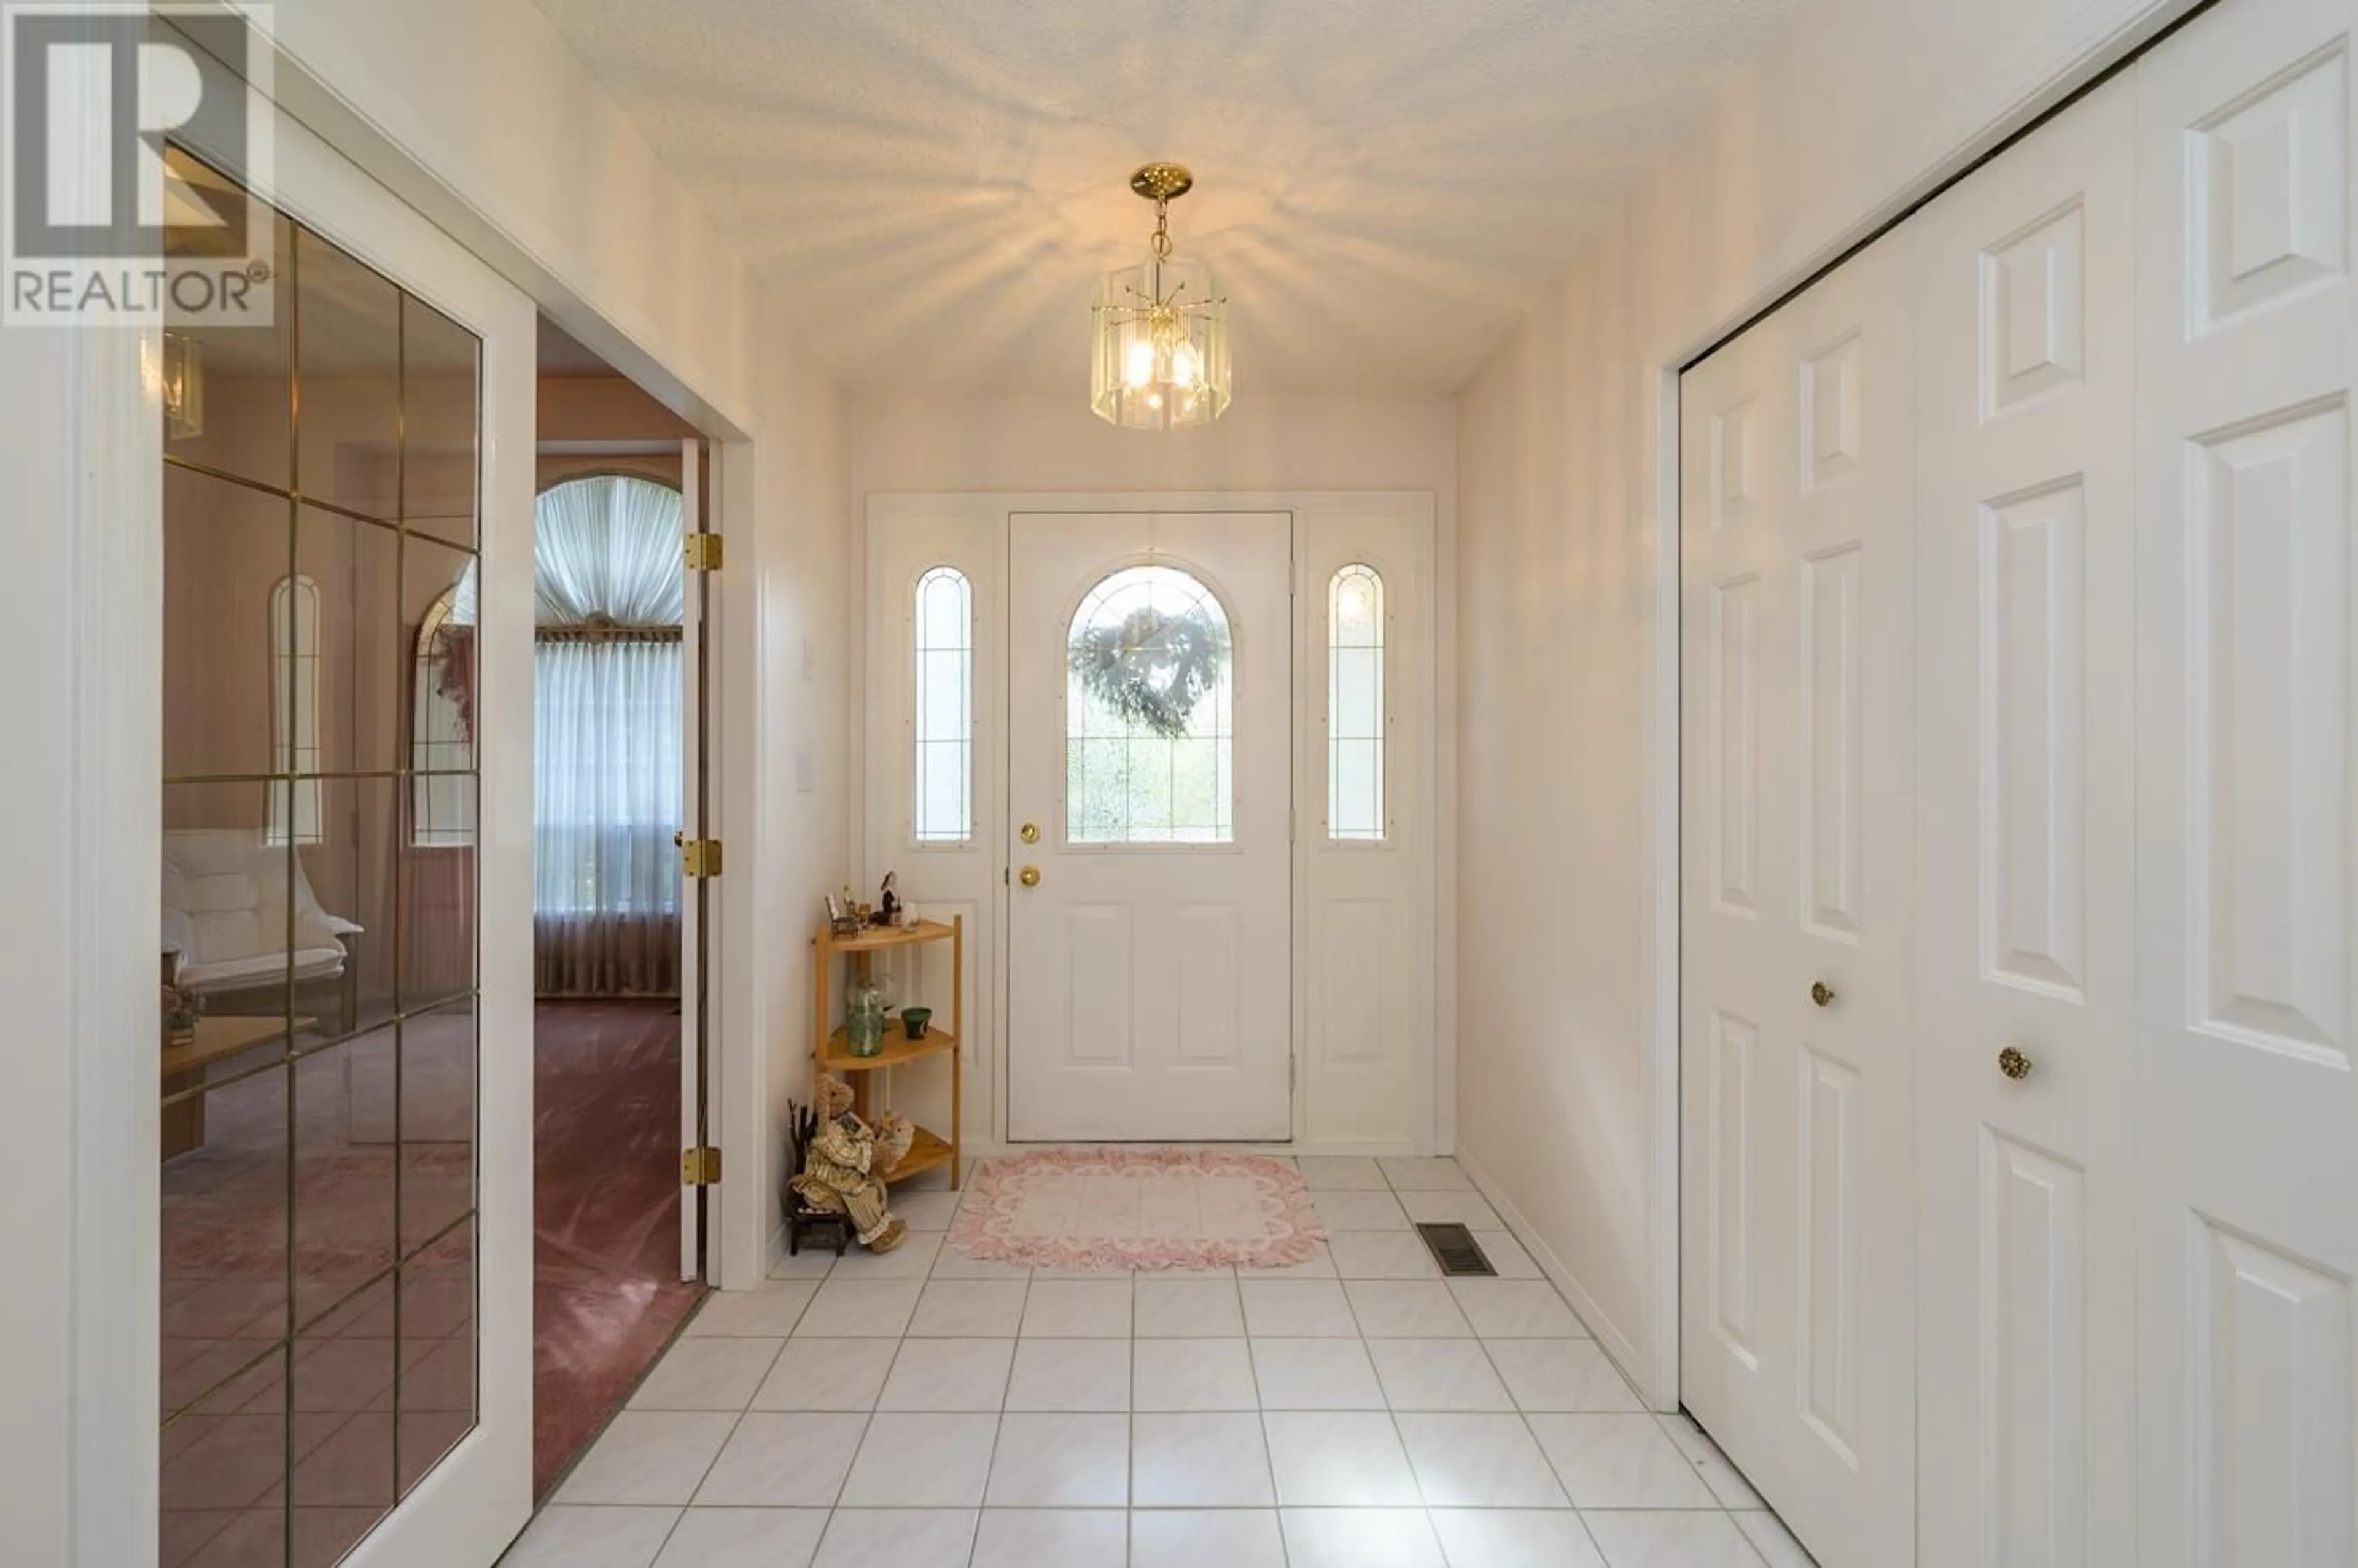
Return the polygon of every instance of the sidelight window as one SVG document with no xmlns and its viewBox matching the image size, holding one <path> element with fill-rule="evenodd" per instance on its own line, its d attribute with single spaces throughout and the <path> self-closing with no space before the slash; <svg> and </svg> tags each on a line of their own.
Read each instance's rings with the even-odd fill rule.
<svg viewBox="0 0 2358 1568">
<path fill-rule="evenodd" d="M 923 845 L 958 845 L 971 842 L 974 822 L 972 804 L 973 694 L 973 622 L 971 584 L 955 567 L 938 566 L 925 571 L 916 583 L 913 608 L 914 689 L 913 827 L 916 842 Z"/>
<path fill-rule="evenodd" d="M 1329 686 L 1327 715 L 1328 836 L 1334 840 L 1380 841 L 1387 836 L 1385 766 L 1387 722 L 1385 588 L 1379 573 L 1365 563 L 1352 563 L 1339 569 L 1330 580 L 1328 611 Z"/>
</svg>

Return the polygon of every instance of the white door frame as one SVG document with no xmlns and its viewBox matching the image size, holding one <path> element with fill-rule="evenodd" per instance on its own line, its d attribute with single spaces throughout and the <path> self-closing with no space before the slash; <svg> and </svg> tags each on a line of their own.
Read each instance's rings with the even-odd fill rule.
<svg viewBox="0 0 2358 1568">
<path fill-rule="evenodd" d="M 1010 516 L 1021 513 L 1253 512 L 1293 514 L 1297 830 L 1293 856 L 1293 1037 L 1300 1063 L 1291 1143 L 1268 1146 L 1281 1152 L 1415 1154 L 1450 1151 L 1455 1141 L 1455 1017 L 1439 1002 L 1454 993 L 1455 914 L 1436 892 L 1454 885 L 1454 829 L 1448 818 L 1455 740 L 1440 726 L 1441 673 L 1446 668 L 1434 496 L 1423 492 L 908 492 L 868 497 L 861 610 L 868 622 L 852 682 L 856 724 L 853 840 L 860 846 L 866 888 L 892 869 L 911 901 L 968 917 L 968 1019 L 984 1021 L 967 1075 L 971 1151 L 979 1155 L 1007 1151 L 1007 1000 L 1003 968 L 1010 890 L 1002 875 L 1014 850 L 1006 817 L 1006 629 Z M 1321 886 L 1317 801 L 1303 798 L 1307 781 L 1325 779 L 1325 762 L 1300 721 L 1304 680 L 1322 692 L 1325 562 L 1348 556 L 1397 563 L 1422 617 L 1407 631 L 1429 650 L 1401 702 L 1420 743 L 1395 748 L 1390 776 L 1418 803 L 1428 827 L 1402 849 L 1414 912 L 1410 936 L 1417 990 L 1404 1045 L 1405 1070 L 1394 1094 L 1368 1088 L 1360 1065 L 1323 1058 L 1310 1035 L 1312 910 Z M 974 842 L 957 853 L 909 847 L 901 782 L 901 709 L 876 685 L 901 680 L 899 597 L 917 559 L 948 559 L 939 552 L 895 550 L 905 529 L 930 529 L 964 546 L 957 563 L 973 582 L 976 610 Z M 919 1102 L 918 1118 L 947 1108 Z"/>
<path fill-rule="evenodd" d="M 2005 105 L 1883 199 L 1697 330 L 1656 335 L 1641 345 L 1642 441 L 1649 444 L 1651 503 L 1644 513 L 1639 553 L 1651 569 L 1653 625 L 1647 658 L 1644 797 L 1652 807 L 1641 826 L 1644 876 L 1644 1037 L 1649 1159 L 1644 1182 L 1649 1259 L 1644 1281 L 1650 1356 L 1641 1358 L 1624 1341 L 1604 1341 L 1654 1410 L 1675 1411 L 1680 1405 L 1681 1217 L 1681 374 L 1718 344 L 1898 222 L 1919 206 L 2033 127 L 2081 92 L 2212 0 L 2155 0 L 2125 19 L 2105 22 L 2093 33 L 2077 14 L 2060 22 L 2054 46 L 2025 52 L 2025 60 L 2064 60 L 2021 81 Z"/>
</svg>

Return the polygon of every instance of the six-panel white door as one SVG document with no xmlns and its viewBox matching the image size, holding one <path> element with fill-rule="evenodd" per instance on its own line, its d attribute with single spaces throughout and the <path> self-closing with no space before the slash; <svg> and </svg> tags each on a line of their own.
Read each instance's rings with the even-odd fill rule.
<svg viewBox="0 0 2358 1568">
<path fill-rule="evenodd" d="M 1289 1141 L 1292 1135 L 1292 517 L 1286 514 L 1015 514 L 1010 520 L 1009 840 L 1015 863 L 1009 896 L 1009 1136 L 1015 1141 Z"/>
<path fill-rule="evenodd" d="M 1902 256 L 1887 246 L 1866 253 L 1687 374 L 1683 382 L 1684 792 L 1682 1395 L 1685 1403 L 1830 1568 L 1888 1568 L 1912 1552 L 1914 1439 L 1911 968 L 1912 356 Z"/>
<path fill-rule="evenodd" d="M 1920 1356 L 1920 1562 L 1941 1568 L 2103 1568 L 2134 1562 L 2134 84 L 2120 76 L 1931 205 L 1895 246 L 1910 255 L 1919 319 L 1919 728 L 1918 1029 Z"/>
<path fill-rule="evenodd" d="M 2353 1275 L 2358 1275 L 2358 1023 L 2352 988 L 2358 970 L 2358 671 L 2353 671 L 2351 395 L 2358 362 L 2358 301 L 2352 286 L 2352 0 L 2225 0 L 2139 64 L 2137 822 L 2138 1401 L 2141 1568 L 2342 1568 L 2358 1559 L 2358 1487 L 2353 1487 Z"/>
</svg>

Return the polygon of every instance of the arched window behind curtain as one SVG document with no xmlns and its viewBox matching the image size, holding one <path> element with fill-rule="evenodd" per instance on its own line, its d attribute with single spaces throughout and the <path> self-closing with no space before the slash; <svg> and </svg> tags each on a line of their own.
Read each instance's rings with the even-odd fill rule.
<svg viewBox="0 0 2358 1568">
<path fill-rule="evenodd" d="M 642 478 L 602 476 L 561 482 L 540 496 L 536 511 L 535 952 L 537 989 L 546 996 L 676 993 L 679 976 L 679 857 L 672 838 L 682 824 L 683 621 L 682 502 L 679 492 Z"/>
</svg>

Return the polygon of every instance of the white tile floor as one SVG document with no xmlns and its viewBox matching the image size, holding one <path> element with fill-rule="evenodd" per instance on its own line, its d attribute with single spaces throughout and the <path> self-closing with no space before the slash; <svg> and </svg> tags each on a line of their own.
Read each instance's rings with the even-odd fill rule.
<svg viewBox="0 0 2358 1568">
<path fill-rule="evenodd" d="M 950 1568 L 1808 1568 L 1809 1560 L 1714 1444 L 1688 1420 L 1651 1416 L 1453 1162 L 1305 1158 L 1300 1162 L 1333 1241 L 1325 1255 L 1284 1271 L 1062 1275 L 971 1261 L 941 1246 L 958 1199 L 946 1191 L 902 1194 L 898 1205 L 915 1232 L 895 1254 L 791 1259 L 763 1290 L 712 1299 L 504 1560 L 505 1568 L 871 1568 L 876 1561 Z M 1429 1218 L 1469 1224 L 1504 1279 L 1444 1281 L 1409 1227 Z"/>
</svg>

